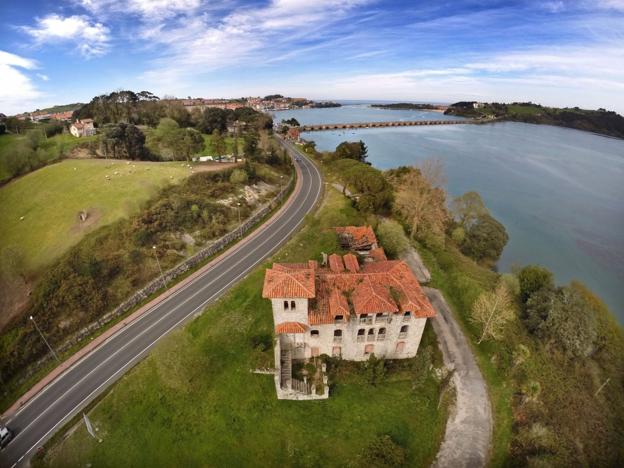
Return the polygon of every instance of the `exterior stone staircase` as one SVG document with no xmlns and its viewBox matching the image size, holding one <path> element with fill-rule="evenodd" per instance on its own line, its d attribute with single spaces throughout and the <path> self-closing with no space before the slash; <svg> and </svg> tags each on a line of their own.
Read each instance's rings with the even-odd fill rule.
<svg viewBox="0 0 624 468">
<path fill-rule="evenodd" d="M 283 347 L 280 351 L 280 376 L 281 388 L 286 389 L 290 389 L 292 381 L 292 354 L 291 350 Z"/>
</svg>

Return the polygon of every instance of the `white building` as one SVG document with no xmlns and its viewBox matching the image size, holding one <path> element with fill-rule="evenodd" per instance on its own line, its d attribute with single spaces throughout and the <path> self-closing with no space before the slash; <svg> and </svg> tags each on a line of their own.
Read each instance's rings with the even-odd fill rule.
<svg viewBox="0 0 624 468">
<path fill-rule="evenodd" d="M 70 127 L 70 132 L 73 136 L 77 137 L 90 136 L 96 134 L 96 130 L 93 123 L 93 119 L 84 119 L 82 120 L 78 120 L 72 123 Z"/>
<path fill-rule="evenodd" d="M 279 394 L 281 389 L 289 390 L 292 377 L 284 369 L 290 370 L 293 360 L 307 360 L 323 354 L 349 360 L 359 361 L 366 360 L 374 353 L 377 357 L 392 359 L 412 358 L 416 355 L 427 318 L 434 316 L 435 312 L 410 269 L 403 261 L 382 259 L 360 263 L 354 253 L 341 256 L 333 254 L 328 257 L 328 267 L 321 267 L 314 260 L 304 264 L 284 264 L 276 263 L 266 271 L 263 292 L 263 297 L 271 300 L 275 327 L 276 341 L 276 385 Z"/>
</svg>

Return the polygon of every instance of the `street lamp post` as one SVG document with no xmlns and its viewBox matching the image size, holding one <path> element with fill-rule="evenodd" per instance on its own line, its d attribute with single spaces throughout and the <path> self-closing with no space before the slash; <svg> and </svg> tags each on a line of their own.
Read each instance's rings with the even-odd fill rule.
<svg viewBox="0 0 624 468">
<path fill-rule="evenodd" d="M 237 202 L 238 219 L 239 227 L 241 223 L 240 210 L 241 203 L 239 202 Z"/>
<path fill-rule="evenodd" d="M 31 315 L 29 318 L 33 323 L 36 329 L 47 346 L 54 357 L 59 363 L 61 362 L 58 356 L 49 343 L 37 325 L 35 321 L 33 316 Z"/>
<path fill-rule="evenodd" d="M 280 178 L 280 192 L 284 191 L 283 190 L 283 177 L 285 176 L 281 175 Z"/>
<path fill-rule="evenodd" d="M 154 255 L 158 265 L 161 276 L 162 281 L 165 288 L 166 290 L 167 286 L 163 272 L 158 258 L 156 252 L 156 247 L 157 246 L 153 245 L 153 249 Z"/>
</svg>

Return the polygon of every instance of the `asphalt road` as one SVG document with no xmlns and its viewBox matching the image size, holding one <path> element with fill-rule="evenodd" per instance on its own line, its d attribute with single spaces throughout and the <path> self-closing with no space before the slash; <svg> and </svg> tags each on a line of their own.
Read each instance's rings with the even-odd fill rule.
<svg viewBox="0 0 624 468">
<path fill-rule="evenodd" d="M 254 231 L 249 242 L 239 245 L 234 251 L 226 251 L 209 270 L 150 310 L 109 339 L 50 384 L 16 413 L 7 425 L 16 432 L 15 438 L 0 454 L 0 465 L 8 467 L 25 464 L 54 433 L 144 357 L 161 338 L 203 310 L 207 304 L 218 298 L 257 265 L 269 256 L 290 237 L 319 199 L 322 187 L 322 178 L 317 168 L 306 158 L 299 155 L 296 164 L 300 167 L 301 183 L 299 192 L 295 193 L 293 201 L 278 217 L 267 224 L 265 229 Z M 295 151 L 290 144 L 283 143 L 294 157 Z"/>
</svg>

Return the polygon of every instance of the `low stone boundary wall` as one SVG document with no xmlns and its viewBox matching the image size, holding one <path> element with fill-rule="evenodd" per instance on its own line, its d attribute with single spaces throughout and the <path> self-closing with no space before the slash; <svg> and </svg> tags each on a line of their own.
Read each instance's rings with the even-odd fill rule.
<svg viewBox="0 0 624 468">
<path fill-rule="evenodd" d="M 279 205 L 281 201 L 289 192 L 296 178 L 292 176 L 288 182 L 272 200 L 262 206 L 250 217 L 237 228 L 213 242 L 209 245 L 164 273 L 164 279 L 167 284 L 200 264 L 207 259 L 224 249 L 234 241 L 239 239 Z M 59 353 L 65 352 L 96 331 L 102 328 L 115 319 L 128 312 L 163 287 L 163 278 L 159 275 L 111 311 L 103 315 L 98 319 L 77 332 L 55 349 Z M 51 355 L 46 355 L 29 368 L 19 381 L 21 383 L 30 377 L 51 359 Z"/>
</svg>

